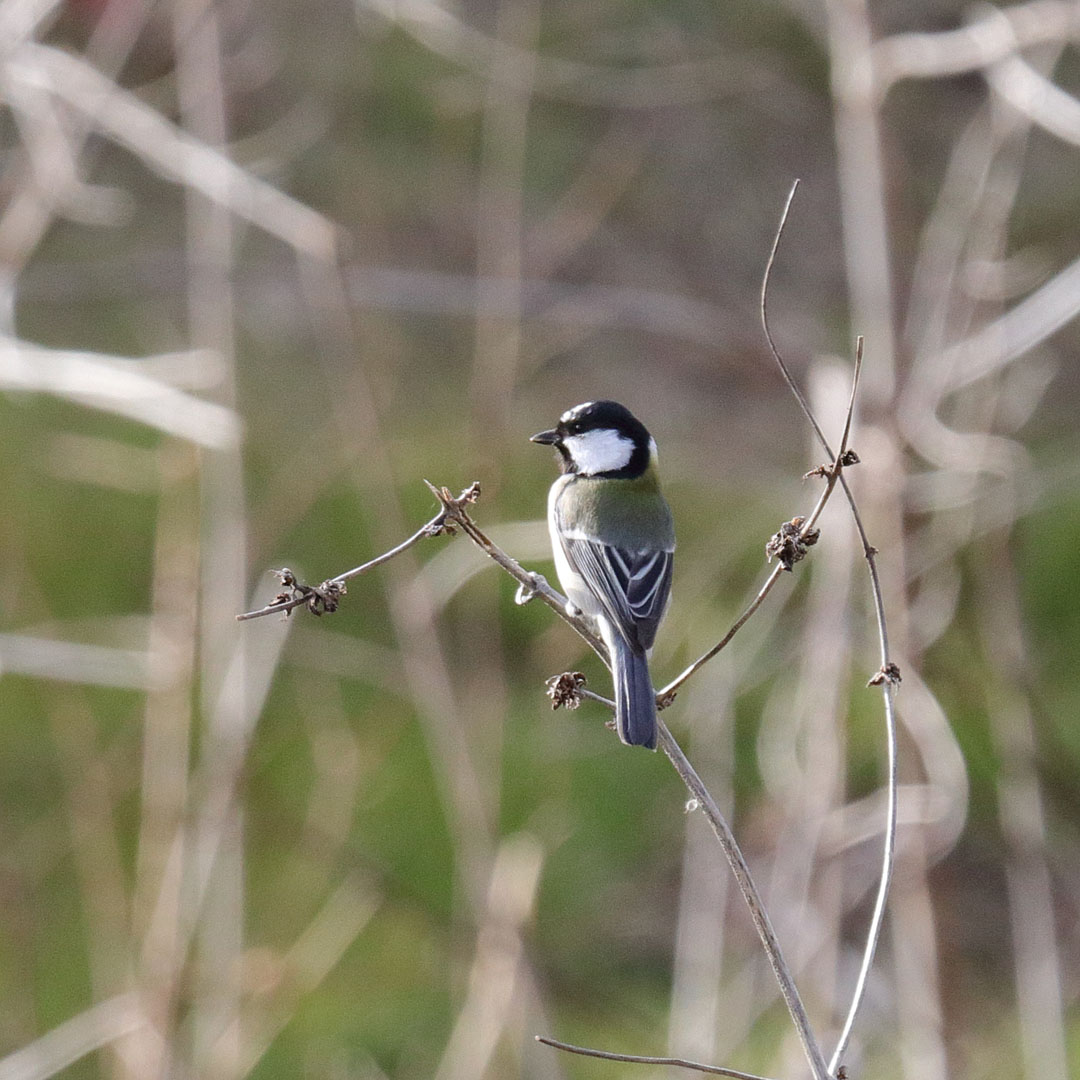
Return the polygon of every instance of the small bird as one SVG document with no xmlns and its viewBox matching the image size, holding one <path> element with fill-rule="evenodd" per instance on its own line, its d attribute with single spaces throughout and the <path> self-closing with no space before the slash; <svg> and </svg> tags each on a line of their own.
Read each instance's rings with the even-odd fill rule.
<svg viewBox="0 0 1080 1080">
<path fill-rule="evenodd" d="M 558 577 L 568 597 L 568 610 L 591 618 L 608 649 L 614 681 L 617 731 L 623 743 L 655 749 L 657 734 L 655 695 L 646 660 L 669 599 L 675 541 L 672 514 L 659 488 L 656 444 L 643 424 L 624 405 L 608 400 L 582 403 L 564 413 L 555 428 L 531 436 L 531 441 L 557 448 L 562 474 L 551 487 L 548 502 L 548 520 Z"/>
</svg>

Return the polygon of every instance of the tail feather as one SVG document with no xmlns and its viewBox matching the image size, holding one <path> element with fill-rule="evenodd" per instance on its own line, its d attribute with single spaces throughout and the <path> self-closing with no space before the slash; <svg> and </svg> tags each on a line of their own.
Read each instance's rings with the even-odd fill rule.
<svg viewBox="0 0 1080 1080">
<path fill-rule="evenodd" d="M 615 688 L 616 726 L 620 738 L 625 744 L 645 746 L 650 749 L 656 749 L 657 731 L 655 693 L 651 680 L 645 653 L 637 651 L 620 639 L 613 651 L 613 676 Z"/>
</svg>

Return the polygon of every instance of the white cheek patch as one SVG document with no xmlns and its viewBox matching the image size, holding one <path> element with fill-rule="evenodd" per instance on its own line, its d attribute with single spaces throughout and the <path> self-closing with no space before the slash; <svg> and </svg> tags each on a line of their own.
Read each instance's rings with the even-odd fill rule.
<svg viewBox="0 0 1080 1080">
<path fill-rule="evenodd" d="M 634 449 L 634 443 L 613 429 L 597 429 L 578 435 L 572 435 L 564 438 L 563 443 L 580 473 L 587 475 L 620 470 L 629 465 Z"/>
</svg>

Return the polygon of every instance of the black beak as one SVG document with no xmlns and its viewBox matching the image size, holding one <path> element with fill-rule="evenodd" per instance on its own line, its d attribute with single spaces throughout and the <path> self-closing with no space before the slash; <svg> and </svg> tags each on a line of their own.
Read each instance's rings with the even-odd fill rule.
<svg viewBox="0 0 1080 1080">
<path fill-rule="evenodd" d="M 557 429 L 553 429 L 540 432 L 531 436 L 530 441 L 540 444 L 551 445 L 558 443 L 560 437 Z"/>
</svg>

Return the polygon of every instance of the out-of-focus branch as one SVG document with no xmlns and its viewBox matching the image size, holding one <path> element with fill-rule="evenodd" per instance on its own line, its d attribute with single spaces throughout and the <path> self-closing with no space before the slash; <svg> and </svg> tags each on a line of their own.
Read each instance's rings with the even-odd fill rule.
<svg viewBox="0 0 1080 1080">
<path fill-rule="evenodd" d="M 0 388 L 48 393 L 106 412 L 113 413 L 212 449 L 222 449 L 237 445 L 241 434 L 241 423 L 236 413 L 224 405 L 187 394 L 130 366 L 131 360 L 85 351 L 52 349 L 0 335 Z M 185 362 L 200 362 L 210 350 L 193 350 L 160 358 Z"/>
<path fill-rule="evenodd" d="M 336 248 L 336 226 L 328 219 L 237 165 L 223 153 L 171 123 L 135 95 L 123 89 L 80 58 L 50 46 L 25 44 L 6 63 L 8 76 L 48 92 L 85 117 L 104 135 L 135 153 L 147 167 L 206 196 L 210 200 L 277 237 L 301 253 L 324 260 L 332 258 Z"/>
<path fill-rule="evenodd" d="M 70 1018 L 36 1040 L 0 1060 L 0 1080 L 44 1080 L 55 1075 L 88 1054 L 148 1027 L 149 1021 L 142 1009 L 138 993 L 132 992 L 109 998 Z"/>
<path fill-rule="evenodd" d="M 889 225 L 886 204 L 886 170 L 871 60 L 873 41 L 868 0 L 825 0 L 833 121 L 844 259 L 848 288 L 851 324 L 872 343 L 874 360 L 866 375 L 865 401 L 872 415 L 889 408 L 897 382 L 897 364 Z"/>
<path fill-rule="evenodd" d="M 1029 120 L 1060 139 L 1074 146 L 1080 145 L 1080 101 L 1056 85 L 1019 56 L 1011 56 L 987 68 L 985 76 L 994 91 Z"/>
<path fill-rule="evenodd" d="M 63 0 L 8 0 L 0 6 L 0 58 L 30 38 L 53 14 L 55 10 L 61 6 Z"/>
<path fill-rule="evenodd" d="M 510 1022 L 519 988 L 527 972 L 525 930 L 534 908 L 544 855 L 543 847 L 529 834 L 517 833 L 503 840 L 493 861 L 485 911 L 479 928 L 466 999 L 458 1015 L 441 1061 L 435 1073 L 435 1080 L 470 1080 L 487 1075 L 499 1041 Z"/>
<path fill-rule="evenodd" d="M 902 33 L 883 39 L 874 46 L 871 55 L 875 91 L 881 96 L 895 83 L 906 78 L 931 78 L 958 75 L 990 66 L 1011 57 L 1020 50 L 1049 42 L 1075 40 L 1080 30 L 1080 9 L 1073 3 L 1062 0 L 1034 0 L 998 9 L 985 4 L 979 8 L 985 14 L 961 29 L 932 33 Z"/>
<path fill-rule="evenodd" d="M 750 65 L 731 54 L 678 63 L 622 67 L 597 65 L 536 53 L 485 34 L 433 0 L 353 0 L 359 12 L 373 12 L 394 23 L 430 51 L 490 79 L 497 75 L 506 85 L 519 86 L 527 80 L 541 96 L 619 109 L 659 108 L 729 96 L 757 93 L 775 78 L 765 65 Z"/>
<path fill-rule="evenodd" d="M 1080 260 L 1076 260 L 1008 311 L 958 343 L 949 346 L 935 362 L 950 374 L 942 393 L 954 392 L 995 372 L 1041 343 L 1080 313 Z"/>
</svg>

